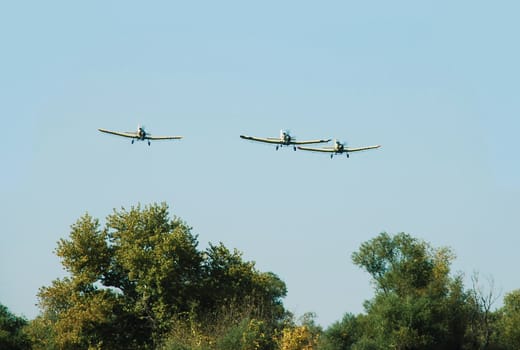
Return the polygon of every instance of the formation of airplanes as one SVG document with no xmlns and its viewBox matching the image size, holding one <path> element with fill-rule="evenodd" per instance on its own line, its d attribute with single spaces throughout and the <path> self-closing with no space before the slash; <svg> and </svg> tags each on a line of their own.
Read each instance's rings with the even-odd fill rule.
<svg viewBox="0 0 520 350">
<path fill-rule="evenodd" d="M 367 146 L 352 148 L 345 145 L 346 144 L 335 140 L 333 146 L 317 147 L 305 147 L 300 145 L 318 144 L 330 142 L 333 139 L 316 139 L 299 141 L 292 136 L 288 130 L 281 129 L 280 132 L 279 137 L 259 137 L 243 135 L 239 135 L 242 139 L 276 145 L 276 150 L 285 146 L 292 146 L 294 151 L 298 149 L 306 151 L 329 153 L 331 160 L 334 155 L 346 154 L 347 158 L 349 157 L 349 153 L 380 148 L 380 145 Z M 153 136 L 145 130 L 142 126 L 138 125 L 137 131 L 131 132 L 122 132 L 99 128 L 98 130 L 101 132 L 123 137 L 130 138 L 132 145 L 135 140 L 142 141 L 147 141 L 149 146 L 151 144 L 151 140 L 173 140 L 182 139 L 184 136 Z"/>
<path fill-rule="evenodd" d="M 354 152 L 367 150 L 380 148 L 380 145 L 367 146 L 354 148 L 348 147 L 344 144 L 334 139 L 334 145 L 331 147 L 304 147 L 299 145 L 315 144 L 322 143 L 327 143 L 333 139 L 321 139 L 298 141 L 293 137 L 290 134 L 287 130 L 281 130 L 279 138 L 271 137 L 264 138 L 241 135 L 239 136 L 243 139 L 272 144 L 276 144 L 276 151 L 280 147 L 292 145 L 294 150 L 298 149 L 308 151 L 330 153 L 331 160 L 334 155 L 345 153 L 348 159 L 349 153 Z"/>
</svg>

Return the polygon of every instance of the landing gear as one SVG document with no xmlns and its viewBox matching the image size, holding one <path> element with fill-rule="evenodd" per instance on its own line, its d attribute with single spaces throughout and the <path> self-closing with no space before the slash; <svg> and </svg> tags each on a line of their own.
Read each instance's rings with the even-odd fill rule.
<svg viewBox="0 0 520 350">
<path fill-rule="evenodd" d="M 297 147 L 296 149 L 296 146 L 293 146 L 293 150 L 296 151 Z"/>
<path fill-rule="evenodd" d="M 279 147 L 277 144 L 276 149 L 277 152 L 279 148 Z"/>
<path fill-rule="evenodd" d="M 148 139 L 148 146 L 152 145 L 151 144 L 151 143 Z"/>
<path fill-rule="evenodd" d="M 346 157 L 349 158 L 349 154 L 347 153 L 346 152 Z"/>
<path fill-rule="evenodd" d="M 330 158 L 333 159 L 333 154 L 332 155 L 331 153 Z"/>
<path fill-rule="evenodd" d="M 134 141 L 136 140 L 132 139 L 131 142 L 131 144 L 134 144 Z"/>
</svg>

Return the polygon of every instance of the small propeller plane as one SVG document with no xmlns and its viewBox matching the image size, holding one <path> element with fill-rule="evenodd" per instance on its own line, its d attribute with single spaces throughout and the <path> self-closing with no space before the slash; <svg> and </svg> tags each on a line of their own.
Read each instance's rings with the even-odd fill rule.
<svg viewBox="0 0 520 350">
<path fill-rule="evenodd" d="M 147 140 L 149 147 L 151 143 L 150 140 L 165 140 L 182 139 L 182 136 L 153 136 L 149 133 L 145 131 L 144 127 L 138 125 L 137 131 L 133 132 L 121 132 L 109 130 L 101 128 L 97 129 L 101 132 L 115 135 L 130 138 L 132 139 L 131 143 L 133 144 L 135 140 L 142 141 Z"/>
<path fill-rule="evenodd" d="M 368 146 L 355 148 L 346 147 L 345 143 L 342 143 L 334 139 L 334 146 L 330 147 L 312 148 L 314 147 L 297 147 L 301 150 L 310 151 L 330 153 L 331 160 L 335 154 L 341 154 L 345 153 L 348 159 L 349 157 L 349 153 L 352 152 L 362 151 L 372 149 L 376 149 L 381 147 L 381 145 Z"/>
<path fill-rule="evenodd" d="M 323 143 L 329 142 L 332 139 L 322 139 L 301 141 L 297 141 L 294 137 L 290 135 L 289 131 L 281 129 L 279 137 L 272 137 L 264 138 L 248 136 L 244 135 L 240 135 L 240 138 L 248 140 L 273 144 L 276 144 L 276 149 L 277 151 L 280 147 L 292 145 L 295 152 L 296 150 L 296 145 Z"/>
</svg>

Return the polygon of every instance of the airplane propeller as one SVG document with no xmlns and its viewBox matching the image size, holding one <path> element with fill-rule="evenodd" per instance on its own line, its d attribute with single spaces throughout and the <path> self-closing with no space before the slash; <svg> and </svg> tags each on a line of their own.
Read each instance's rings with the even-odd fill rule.
<svg viewBox="0 0 520 350">
<path fill-rule="evenodd" d="M 288 139 L 293 140 L 294 138 L 295 137 L 291 135 L 291 131 L 287 129 L 282 129 L 282 133 L 283 137 L 290 138 Z"/>
<path fill-rule="evenodd" d="M 334 146 L 335 152 L 333 153 L 331 153 L 330 158 L 332 159 L 335 153 L 336 154 L 340 154 L 345 153 L 347 158 L 349 158 L 349 153 L 344 150 L 347 148 L 347 142 L 342 142 L 336 139 L 334 139 Z"/>
<path fill-rule="evenodd" d="M 280 138 L 286 145 L 291 143 L 292 142 L 296 141 L 296 138 L 292 135 L 291 134 L 290 130 L 286 129 L 282 129 L 280 132 Z M 279 147 L 283 146 L 284 145 L 280 145 L 276 147 L 276 149 L 277 151 Z M 293 150 L 296 151 L 296 146 L 293 145 Z"/>
</svg>

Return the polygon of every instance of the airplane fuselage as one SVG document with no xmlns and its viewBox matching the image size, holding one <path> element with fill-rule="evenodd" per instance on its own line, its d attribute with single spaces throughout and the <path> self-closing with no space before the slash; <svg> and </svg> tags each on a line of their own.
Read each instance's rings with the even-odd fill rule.
<svg viewBox="0 0 520 350">
<path fill-rule="evenodd" d="M 285 145 L 287 146 L 292 144 L 292 138 L 288 132 L 283 130 L 281 130 L 280 133 L 280 140 L 281 144 Z"/>
<path fill-rule="evenodd" d="M 139 141 L 145 141 L 147 134 L 143 127 L 139 126 L 138 125 L 137 131 L 135 134 L 135 139 L 137 139 Z M 131 142 L 133 144 L 135 140 L 133 138 Z M 150 145 L 150 141 L 148 139 L 148 145 Z"/>
<path fill-rule="evenodd" d="M 336 153 L 339 154 L 343 153 L 345 151 L 344 148 L 344 144 L 341 143 L 337 141 L 335 141 L 335 147 L 334 145 Z"/>
<path fill-rule="evenodd" d="M 293 139 L 290 135 L 289 132 L 282 129 L 281 131 L 280 129 L 280 138 L 279 136 L 280 141 L 279 145 L 276 146 L 276 150 L 280 149 L 278 148 L 280 147 L 293 145 L 294 143 Z M 294 150 L 296 150 L 296 148 L 294 145 Z"/>
<path fill-rule="evenodd" d="M 139 127 L 137 133 L 137 138 L 142 141 L 144 141 L 146 136 L 146 134 L 145 130 L 141 127 Z"/>
</svg>

